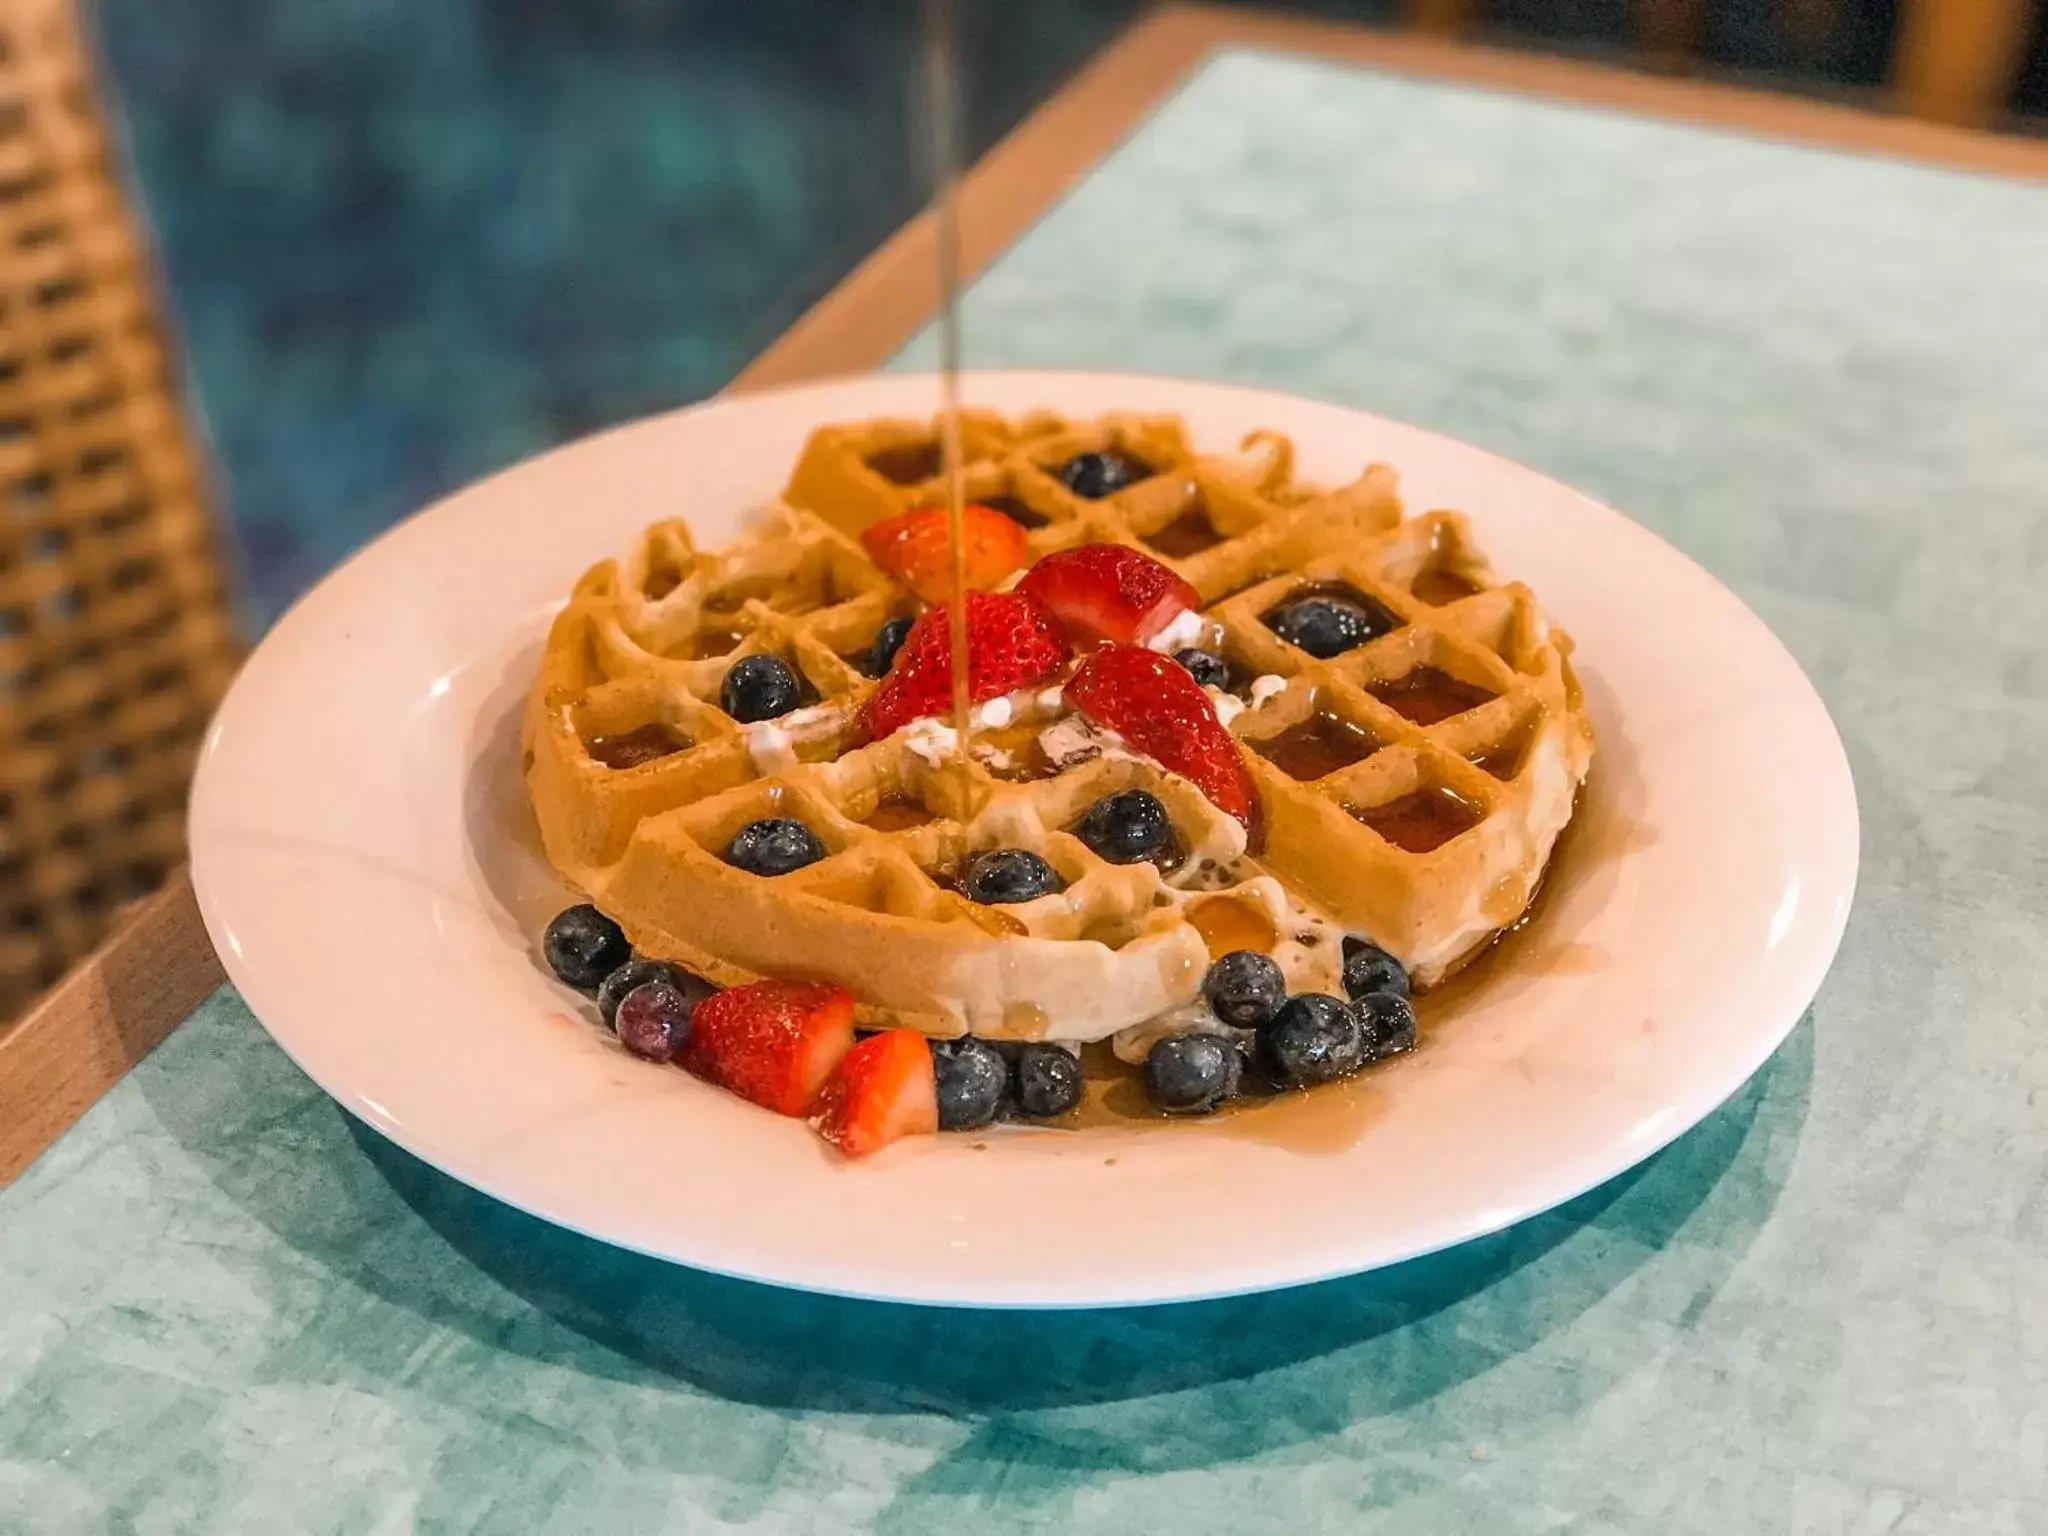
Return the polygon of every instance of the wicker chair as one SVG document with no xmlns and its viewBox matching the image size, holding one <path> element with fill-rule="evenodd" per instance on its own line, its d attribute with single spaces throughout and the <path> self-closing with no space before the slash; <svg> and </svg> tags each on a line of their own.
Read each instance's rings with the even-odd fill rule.
<svg viewBox="0 0 2048 1536">
<path fill-rule="evenodd" d="M 152 290 L 148 252 L 113 165 L 80 23 L 69 0 L 7 0 L 0 10 L 0 989 L 0 1020 L 10 1016 L 95 944 L 125 902 L 156 888 L 183 858 L 186 791 L 199 738 L 237 660 L 204 487 Z"/>
</svg>

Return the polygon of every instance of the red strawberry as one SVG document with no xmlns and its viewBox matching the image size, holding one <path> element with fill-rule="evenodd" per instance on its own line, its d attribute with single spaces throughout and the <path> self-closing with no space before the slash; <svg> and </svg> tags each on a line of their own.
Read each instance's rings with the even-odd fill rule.
<svg viewBox="0 0 2048 1536">
<path fill-rule="evenodd" d="M 1018 593 L 968 593 L 969 692 L 976 703 L 1037 682 L 1055 671 L 1067 659 L 1067 648 L 1052 620 L 1034 600 Z M 921 716 L 945 716 L 951 709 L 951 643 L 949 607 L 944 605 L 929 609 L 916 620 L 887 674 L 868 701 L 854 727 L 854 744 L 885 738 Z"/>
<path fill-rule="evenodd" d="M 874 523 L 861 533 L 862 544 L 875 563 L 930 604 L 945 601 L 953 590 L 948 514 L 944 507 L 918 509 Z M 1017 522 L 986 506 L 971 502 L 963 507 L 963 541 L 966 556 L 965 577 L 969 589 L 988 589 L 1025 563 L 1028 553 L 1024 530 Z"/>
<path fill-rule="evenodd" d="M 853 1044 L 853 998 L 843 987 L 822 983 L 768 980 L 717 993 L 696 1005 L 683 1060 L 688 1069 L 755 1103 L 785 1115 L 803 1115 Z"/>
<path fill-rule="evenodd" d="M 939 1125 L 932 1053 L 924 1037 L 914 1030 L 898 1028 L 869 1037 L 854 1046 L 820 1094 L 811 1119 L 818 1132 L 852 1158 L 867 1155 L 906 1135 L 935 1134 Z"/>
<path fill-rule="evenodd" d="M 1180 615 L 1199 605 L 1199 595 L 1193 586 L 1155 559 L 1138 550 L 1118 543 L 1088 544 L 1048 555 L 1030 570 L 1018 587 L 1042 603 L 1078 643 L 1145 644 Z"/>
<path fill-rule="evenodd" d="M 1064 688 L 1064 701 L 1099 725 L 1118 732 L 1132 748 L 1193 782 L 1213 804 L 1242 823 L 1256 844 L 1259 833 L 1259 809 L 1252 783 L 1236 743 L 1218 718 L 1209 697 L 1179 662 L 1137 646 L 1112 645 L 1090 654 Z"/>
</svg>

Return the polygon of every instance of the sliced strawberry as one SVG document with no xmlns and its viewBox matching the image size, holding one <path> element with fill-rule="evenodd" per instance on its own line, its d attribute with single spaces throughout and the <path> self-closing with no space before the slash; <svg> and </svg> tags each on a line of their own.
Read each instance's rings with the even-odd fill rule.
<svg viewBox="0 0 2048 1536">
<path fill-rule="evenodd" d="M 1026 575 L 1018 588 L 1037 599 L 1078 643 L 1146 644 L 1184 612 L 1199 606 L 1199 595 L 1192 585 L 1146 553 L 1120 544 L 1098 542 L 1046 555 Z"/>
<path fill-rule="evenodd" d="M 874 523 L 862 532 L 861 543 L 875 563 L 930 604 L 945 601 L 953 593 L 949 522 L 945 507 L 918 509 Z M 963 507 L 963 537 L 966 584 L 970 589 L 987 589 L 1024 564 L 1029 555 L 1024 530 L 1018 523 L 987 506 L 971 502 Z"/>
<path fill-rule="evenodd" d="M 898 1028 L 869 1037 L 852 1047 L 820 1094 L 811 1118 L 819 1133 L 853 1158 L 868 1155 L 904 1136 L 934 1134 L 939 1129 L 933 1057 L 925 1038 L 914 1030 Z"/>
<path fill-rule="evenodd" d="M 1067 648 L 1052 620 L 1034 600 L 1018 593 L 968 593 L 969 696 L 978 703 L 1036 682 L 1056 671 L 1068 656 Z M 926 610 L 916 621 L 896 655 L 890 670 L 865 705 L 853 729 L 854 745 L 887 737 L 917 718 L 946 715 L 952 706 L 950 609 L 943 605 Z"/>
<path fill-rule="evenodd" d="M 768 980 L 717 993 L 696 1005 L 682 1062 L 690 1070 L 757 1104 L 786 1115 L 803 1115 L 853 1044 L 853 999 L 845 989 L 830 984 Z"/>
<path fill-rule="evenodd" d="M 1064 688 L 1065 701 L 1098 725 L 1117 732 L 1134 749 L 1193 782 L 1213 804 L 1242 823 L 1255 843 L 1259 834 L 1259 809 L 1253 785 L 1234 739 L 1220 722 L 1211 700 L 1182 665 L 1162 655 L 1136 646 L 1112 645 L 1090 654 Z"/>
</svg>

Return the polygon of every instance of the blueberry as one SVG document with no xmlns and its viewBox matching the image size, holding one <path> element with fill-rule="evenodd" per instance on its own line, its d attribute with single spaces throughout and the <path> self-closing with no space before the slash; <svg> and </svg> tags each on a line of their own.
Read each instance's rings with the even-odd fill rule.
<svg viewBox="0 0 2048 1536">
<path fill-rule="evenodd" d="M 800 692 L 795 675 L 781 659 L 768 655 L 752 655 L 740 659 L 727 671 L 721 690 L 721 705 L 725 712 L 740 722 L 756 722 L 776 718 L 797 708 Z"/>
<path fill-rule="evenodd" d="M 973 1130 L 990 1124 L 998 1113 L 1009 1085 L 1009 1064 L 992 1045 L 970 1035 L 956 1040 L 934 1040 L 931 1047 L 934 1059 L 939 1122 L 941 1130 Z"/>
<path fill-rule="evenodd" d="M 1417 1042 L 1417 1023 L 1411 1004 L 1406 998 L 1390 992 L 1374 992 L 1356 1002 L 1353 1009 L 1361 1026 L 1366 1060 L 1379 1061 L 1412 1050 Z"/>
<path fill-rule="evenodd" d="M 1084 452 L 1069 460 L 1060 471 L 1060 478 L 1073 494 L 1087 500 L 1102 499 L 1152 475 L 1152 467 L 1131 456 L 1112 449 L 1101 452 Z"/>
<path fill-rule="evenodd" d="M 608 974 L 597 989 L 596 1000 L 602 1020 L 607 1027 L 613 1027 L 620 1002 L 626 994 L 646 982 L 660 980 L 672 984 L 694 1003 L 716 990 L 711 984 L 678 966 L 665 961 L 635 957 Z"/>
<path fill-rule="evenodd" d="M 961 889 L 970 900 L 983 904 L 1003 904 L 1025 902 L 1061 889 L 1061 880 L 1045 859 L 1028 850 L 1011 848 L 992 850 L 976 855 L 967 865 L 961 879 Z"/>
<path fill-rule="evenodd" d="M 1171 1114 L 1195 1114 L 1211 1112 L 1238 1090 L 1242 1061 L 1234 1043 L 1216 1035 L 1192 1033 L 1161 1038 L 1149 1050 L 1144 1068 L 1146 1090 L 1154 1105 Z"/>
<path fill-rule="evenodd" d="M 570 985 L 587 990 L 598 986 L 610 972 L 630 958 L 630 947 L 620 927 L 590 904 L 575 905 L 558 914 L 546 928 L 543 940 L 543 954 L 555 974 Z"/>
<path fill-rule="evenodd" d="M 887 674 L 897 654 L 906 640 L 914 621 L 910 616 L 892 618 L 879 629 L 874 640 L 868 666 L 869 675 L 879 678 Z"/>
<path fill-rule="evenodd" d="M 1348 937 L 1344 941 L 1343 984 L 1348 995 L 1355 1002 L 1371 994 L 1384 992 L 1405 998 L 1411 993 L 1410 979 L 1405 969 L 1394 956 L 1366 940 Z"/>
<path fill-rule="evenodd" d="M 1275 633 L 1285 640 L 1319 659 L 1328 659 L 1365 643 L 1386 629 L 1360 606 L 1345 600 L 1327 597 L 1308 597 L 1286 605 L 1266 621 Z"/>
<path fill-rule="evenodd" d="M 697 1000 L 666 980 L 650 980 L 628 991 L 619 1002 L 614 1023 L 621 1043 L 633 1054 L 659 1063 L 674 1060 L 687 1040 Z"/>
<path fill-rule="evenodd" d="M 1222 657 L 1211 651 L 1190 646 L 1175 652 L 1174 659 L 1188 671 L 1200 686 L 1227 689 L 1230 679 L 1230 668 Z"/>
<path fill-rule="evenodd" d="M 824 858 L 825 850 L 816 835 L 800 821 L 788 818 L 768 818 L 749 823 L 736 834 L 725 851 L 724 857 L 728 863 L 749 873 L 766 877 L 785 875 Z"/>
<path fill-rule="evenodd" d="M 1365 1042 L 1358 1017 L 1344 1002 L 1329 994 L 1305 993 L 1288 1000 L 1260 1032 L 1259 1041 L 1268 1063 L 1283 1084 L 1305 1086 L 1330 1081 L 1357 1071 L 1365 1061 Z"/>
<path fill-rule="evenodd" d="M 1078 838 L 1100 857 L 1113 864 L 1129 864 L 1156 858 L 1170 847 L 1173 830 L 1165 807 L 1155 796 L 1143 790 L 1129 789 L 1102 798 L 1091 806 L 1074 829 Z"/>
<path fill-rule="evenodd" d="M 1269 1021 L 1285 1000 L 1285 981 L 1279 965 L 1267 955 L 1254 950 L 1240 950 L 1224 954 L 1211 964 L 1203 983 L 1203 992 L 1213 1012 L 1224 1023 L 1238 1027 L 1255 1028 Z"/>
<path fill-rule="evenodd" d="M 1080 1101 L 1083 1084 L 1082 1068 L 1076 1055 L 1057 1045 L 1031 1042 L 1018 1051 L 1014 1068 L 1017 1106 L 1023 1114 L 1037 1118 L 1050 1118 L 1066 1113 Z"/>
</svg>

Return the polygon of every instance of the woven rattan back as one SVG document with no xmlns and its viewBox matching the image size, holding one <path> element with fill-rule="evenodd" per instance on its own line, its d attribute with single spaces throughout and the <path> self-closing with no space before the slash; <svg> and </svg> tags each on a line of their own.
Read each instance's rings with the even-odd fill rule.
<svg viewBox="0 0 2048 1536">
<path fill-rule="evenodd" d="M 10 1016 L 104 934 L 120 904 L 155 887 L 183 856 L 185 794 L 201 730 L 233 667 L 234 647 L 201 480 L 158 323 L 145 249 L 115 173 L 78 19 L 69 0 L 8 0 L 0 6 L 0 1020 Z"/>
</svg>

